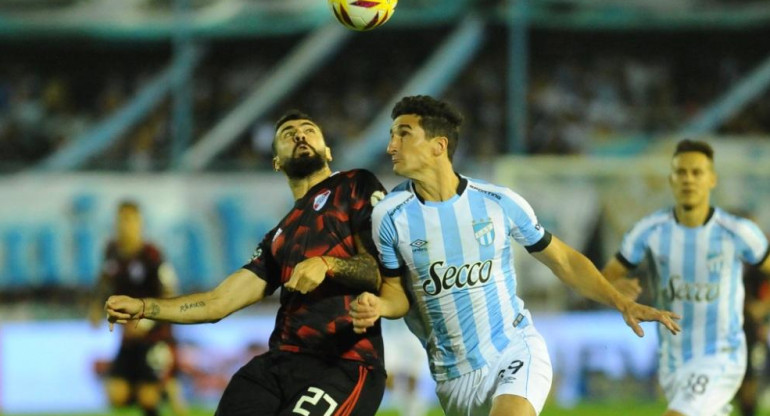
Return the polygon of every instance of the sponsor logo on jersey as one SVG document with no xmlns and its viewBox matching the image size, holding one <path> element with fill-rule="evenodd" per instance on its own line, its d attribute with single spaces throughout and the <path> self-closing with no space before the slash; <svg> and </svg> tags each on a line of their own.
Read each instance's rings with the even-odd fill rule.
<svg viewBox="0 0 770 416">
<path fill-rule="evenodd" d="M 711 302 L 719 297 L 720 289 L 720 282 L 708 283 L 685 282 L 681 275 L 672 275 L 667 285 L 661 291 L 661 295 L 666 302 L 680 301 L 699 302 Z"/>
<path fill-rule="evenodd" d="M 412 248 L 412 252 L 418 252 L 427 251 L 427 247 L 428 243 L 427 241 L 420 239 L 418 239 L 413 241 L 410 245 Z"/>
<path fill-rule="evenodd" d="M 488 246 L 494 242 L 495 233 L 493 224 L 490 218 L 478 221 L 474 221 L 472 225 L 473 226 L 474 234 L 475 239 L 483 246 Z"/>
<path fill-rule="evenodd" d="M 408 203 L 413 199 L 414 199 L 414 194 L 410 194 L 408 198 L 400 203 L 394 208 L 393 209 L 388 211 L 388 215 L 392 215 L 396 212 L 402 207 Z"/>
<path fill-rule="evenodd" d="M 480 188 L 474 185 L 469 185 L 470 188 L 483 193 L 487 195 L 491 196 L 501 201 L 502 197 L 500 194 L 496 193 L 483 189 Z"/>
<path fill-rule="evenodd" d="M 444 268 L 445 261 L 437 261 L 431 264 L 429 270 L 430 280 L 426 280 L 423 284 L 423 289 L 427 295 L 437 296 L 444 290 L 449 290 L 453 288 L 461 289 L 465 287 L 472 287 L 478 284 L 483 284 L 490 280 L 492 268 L 492 259 L 481 262 L 477 262 L 469 264 L 464 264 L 458 267 L 454 266 L 449 266 Z"/>
<path fill-rule="evenodd" d="M 523 314 L 519 313 L 515 319 L 513 323 L 513 326 L 516 327 L 523 321 L 525 317 Z"/>
<path fill-rule="evenodd" d="M 327 189 L 322 192 L 315 197 L 313 204 L 313 208 L 315 211 L 319 211 L 324 206 L 328 199 L 331 193 L 331 191 Z"/>
</svg>

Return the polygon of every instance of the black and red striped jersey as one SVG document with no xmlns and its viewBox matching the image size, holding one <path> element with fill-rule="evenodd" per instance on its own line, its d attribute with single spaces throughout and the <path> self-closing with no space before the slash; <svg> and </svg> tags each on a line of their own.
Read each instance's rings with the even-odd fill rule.
<svg viewBox="0 0 770 416">
<path fill-rule="evenodd" d="M 101 272 L 111 286 L 111 293 L 115 295 L 124 295 L 137 298 L 156 297 L 164 297 L 163 283 L 161 277 L 161 267 L 165 261 L 161 252 L 155 245 L 146 242 L 138 252 L 130 256 L 124 256 L 120 254 L 116 242 L 111 240 L 106 247 L 104 260 Z M 170 324 L 158 322 L 145 334 L 144 339 L 149 341 L 172 340 Z"/>
<path fill-rule="evenodd" d="M 146 242 L 138 253 L 127 257 L 121 256 L 115 242 L 110 242 L 105 251 L 105 257 L 102 269 L 102 274 L 106 275 L 114 290 L 114 295 L 123 295 L 140 298 L 145 297 L 161 297 L 163 293 L 163 287 L 160 279 L 159 270 L 163 262 L 162 253 L 152 244 Z"/>
<path fill-rule="evenodd" d="M 364 170 L 352 170 L 336 173 L 312 187 L 302 198 L 298 199 L 290 212 L 268 233 L 257 247 L 251 261 L 245 267 L 267 282 L 266 294 L 271 294 L 289 280 L 295 265 L 308 258 L 323 255 L 346 259 L 357 253 L 354 235 L 359 237 L 372 255 L 376 253 L 371 237 L 372 194 L 385 192 L 383 186 L 371 172 Z M 316 289 L 306 294 L 282 289 L 275 327 L 269 341 L 270 349 L 302 353 L 360 361 L 378 368 L 383 367 L 383 347 L 379 323 L 364 334 L 355 334 L 349 314 L 349 305 L 360 292 L 328 276 Z"/>
</svg>

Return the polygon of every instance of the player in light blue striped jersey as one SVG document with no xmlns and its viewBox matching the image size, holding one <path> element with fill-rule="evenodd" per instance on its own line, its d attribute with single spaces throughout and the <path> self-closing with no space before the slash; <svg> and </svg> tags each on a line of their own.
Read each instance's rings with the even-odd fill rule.
<svg viewBox="0 0 770 416">
<path fill-rule="evenodd" d="M 770 276 L 770 265 L 768 240 L 753 222 L 730 214 L 710 205 L 710 193 L 718 181 L 713 166 L 713 149 L 705 142 L 684 140 L 679 142 L 673 156 L 669 181 L 674 194 L 675 206 L 658 211 L 642 219 L 625 235 L 618 253 L 603 269 L 603 274 L 620 290 L 633 298 L 639 295 L 640 288 L 636 279 L 624 279 L 635 266 L 647 259 L 653 271 L 653 285 L 657 305 L 681 314 L 682 333 L 675 338 L 660 330 L 659 380 L 669 402 L 665 416 L 708 416 L 729 414 L 731 401 L 740 386 L 746 367 L 746 343 L 742 327 L 744 294 L 743 262 L 758 266 Z"/>
<path fill-rule="evenodd" d="M 379 296 L 363 293 L 350 307 L 356 331 L 364 331 L 380 317 L 397 318 L 406 315 L 406 323 L 427 350 L 431 372 L 437 383 L 437 395 L 446 415 L 536 415 L 541 411 L 551 385 L 552 371 L 546 346 L 522 300 L 516 296 L 517 280 L 513 263 L 511 238 L 522 245 L 561 279 L 584 295 L 619 309 L 626 322 L 639 336 L 644 335 L 638 322 L 652 320 L 663 322 L 674 334 L 679 329 L 676 315 L 638 304 L 625 297 L 603 278 L 590 261 L 549 233 L 539 224 L 532 208 L 522 197 L 508 189 L 457 174 L 452 167 L 452 156 L 457 145 L 462 116 L 447 104 L 426 96 L 403 98 L 393 109 L 390 141 L 387 150 L 391 157 L 395 174 L 409 178 L 375 206 L 372 216 L 373 234 L 379 253 L 383 283 Z"/>
</svg>

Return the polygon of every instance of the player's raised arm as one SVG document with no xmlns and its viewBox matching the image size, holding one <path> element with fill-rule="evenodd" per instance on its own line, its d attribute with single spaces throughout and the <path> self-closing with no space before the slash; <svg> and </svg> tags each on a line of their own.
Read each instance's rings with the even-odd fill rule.
<svg viewBox="0 0 770 416">
<path fill-rule="evenodd" d="M 285 284 L 286 288 L 304 293 L 308 293 L 316 288 L 328 277 L 349 287 L 365 291 L 378 292 L 381 283 L 381 279 L 375 258 L 367 250 L 360 236 L 354 234 L 354 239 L 357 249 L 357 254 L 346 258 L 341 258 L 330 256 L 319 256 L 309 258 L 297 264 L 289 281 Z"/>
<path fill-rule="evenodd" d="M 636 303 L 619 292 L 609 283 L 586 257 L 555 237 L 552 237 L 550 244 L 541 251 L 533 253 L 534 257 L 551 269 L 554 274 L 567 284 L 575 289 L 583 296 L 615 308 L 621 312 L 626 322 L 639 337 L 645 335 L 638 322 L 646 321 L 658 321 L 668 328 L 672 333 L 678 333 L 681 329 L 675 321 L 680 316 L 668 311 L 663 311 Z"/>
<path fill-rule="evenodd" d="M 373 254 L 371 254 L 362 241 L 362 237 L 358 235 L 354 235 L 354 239 L 357 248 L 358 254 L 346 259 L 336 258 L 331 258 L 330 265 L 330 271 L 335 279 L 351 287 L 363 290 L 375 292 L 379 291 L 382 281 L 377 262 Z"/>
<path fill-rule="evenodd" d="M 629 278 L 628 275 L 630 269 L 616 257 L 610 259 L 601 272 L 604 277 L 622 294 L 630 298 L 635 300 L 638 298 L 642 291 L 638 278 Z"/>
<path fill-rule="evenodd" d="M 189 323 L 216 322 L 232 313 L 258 301 L 264 297 L 266 286 L 266 282 L 251 271 L 244 269 L 240 269 L 229 276 L 211 291 L 186 295 L 168 299 L 146 298 L 141 299 L 124 296 L 111 296 L 106 302 L 104 307 L 107 313 L 111 329 L 114 322 L 124 324 L 131 320 L 142 318 L 179 323 Z"/>
</svg>

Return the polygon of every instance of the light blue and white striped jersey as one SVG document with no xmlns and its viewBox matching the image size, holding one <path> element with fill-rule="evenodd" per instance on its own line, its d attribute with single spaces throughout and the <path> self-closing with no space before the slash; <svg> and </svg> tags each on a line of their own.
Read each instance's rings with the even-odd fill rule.
<svg viewBox="0 0 770 416">
<path fill-rule="evenodd" d="M 658 325 L 661 359 L 660 366 L 671 371 L 694 358 L 722 353 L 736 354 L 745 338 L 742 328 L 744 295 L 743 276 L 743 262 L 758 265 L 768 254 L 768 241 L 759 228 L 751 221 L 731 215 L 717 208 L 712 210 L 706 222 L 698 227 L 686 227 L 677 222 L 673 209 L 660 210 L 642 219 L 625 235 L 617 258 L 629 267 L 633 267 L 648 257 L 652 269 L 656 302 L 659 307 L 681 315 L 682 333 L 674 335 Z"/>
<path fill-rule="evenodd" d="M 410 294 L 411 308 L 405 319 L 410 329 L 420 340 L 427 351 L 432 375 L 438 381 L 454 378 L 480 368 L 489 363 L 512 342 L 522 340 L 516 329 L 531 324 L 531 318 L 522 301 L 516 295 L 516 278 L 510 237 L 533 251 L 543 250 L 550 240 L 550 235 L 540 226 L 530 205 L 520 196 L 507 188 L 460 176 L 459 192 L 449 200 L 441 202 L 422 201 L 415 192 L 411 180 L 400 184 L 375 207 L 372 215 L 373 235 L 386 276 L 404 275 L 404 288 Z"/>
</svg>

